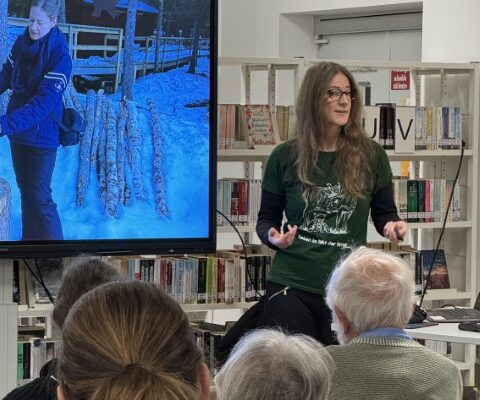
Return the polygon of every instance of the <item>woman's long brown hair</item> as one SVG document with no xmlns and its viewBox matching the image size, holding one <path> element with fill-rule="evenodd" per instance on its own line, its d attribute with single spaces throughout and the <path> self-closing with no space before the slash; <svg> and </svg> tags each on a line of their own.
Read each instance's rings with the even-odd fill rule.
<svg viewBox="0 0 480 400">
<path fill-rule="evenodd" d="M 353 197 L 363 197 L 363 191 L 370 182 L 370 172 L 369 163 L 373 150 L 371 141 L 366 135 L 362 126 L 362 106 L 358 94 L 358 88 L 352 75 L 344 66 L 331 62 L 320 62 L 307 70 L 299 92 L 296 107 L 297 120 L 296 131 L 296 138 L 294 143 L 296 162 L 297 174 L 304 187 L 304 194 L 305 198 L 316 197 L 317 185 L 314 181 L 315 177 L 322 173 L 317 165 L 318 153 L 320 142 L 325 133 L 323 106 L 327 96 L 330 83 L 333 77 L 340 73 L 347 77 L 351 86 L 352 100 L 351 109 L 348 123 L 342 128 L 339 140 L 338 154 L 334 165 L 337 176 L 347 194 Z"/>
</svg>

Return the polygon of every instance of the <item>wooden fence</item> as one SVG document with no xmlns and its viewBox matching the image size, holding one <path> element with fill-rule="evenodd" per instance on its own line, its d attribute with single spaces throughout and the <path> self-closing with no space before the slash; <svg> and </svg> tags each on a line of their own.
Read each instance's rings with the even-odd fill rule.
<svg viewBox="0 0 480 400">
<path fill-rule="evenodd" d="M 99 76 L 114 75 L 114 89 L 116 93 L 121 78 L 123 46 L 124 40 L 123 29 L 118 28 L 59 23 L 58 26 L 67 36 L 69 50 L 73 61 L 73 75 Z M 173 37 L 161 37 L 160 72 L 183 65 L 189 62 L 193 45 L 193 38 Z M 149 70 L 153 70 L 155 66 L 154 57 L 156 39 L 154 35 L 135 37 L 134 42 L 140 46 L 136 49 L 143 53 L 142 59 L 135 59 L 135 76 L 139 70 L 145 75 Z M 101 37 L 98 44 L 82 44 L 79 40 L 79 34 L 83 36 L 95 34 L 97 38 Z M 209 39 L 201 39 L 199 49 L 199 57 L 209 54 Z M 27 27 L 28 19 L 8 17 L 9 25 Z M 79 56 L 87 51 L 90 56 L 93 52 L 104 55 L 95 60 Z"/>
</svg>

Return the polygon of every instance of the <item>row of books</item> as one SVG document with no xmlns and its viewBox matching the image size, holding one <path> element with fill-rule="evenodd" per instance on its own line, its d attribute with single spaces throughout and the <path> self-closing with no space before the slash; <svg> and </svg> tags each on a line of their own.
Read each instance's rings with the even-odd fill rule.
<svg viewBox="0 0 480 400">
<path fill-rule="evenodd" d="M 209 368 L 212 374 L 215 375 L 219 366 L 217 362 L 216 352 L 218 343 L 227 331 L 227 326 L 201 321 L 194 321 L 190 323 L 196 342 L 200 349 L 202 349 L 205 363 Z"/>
<path fill-rule="evenodd" d="M 462 139 L 462 117 L 460 107 L 434 106 L 397 106 L 393 103 L 381 103 L 374 106 L 363 106 L 363 125 L 368 135 L 381 144 L 386 149 L 390 149 L 400 153 L 411 153 L 417 150 L 460 149 Z M 279 105 L 273 109 L 267 104 L 242 105 L 236 104 L 221 104 L 219 108 L 218 143 L 218 149 L 228 149 L 235 148 L 235 141 L 246 141 L 249 148 L 265 145 L 274 145 L 295 137 L 295 106 Z"/>
<path fill-rule="evenodd" d="M 221 303 L 226 304 L 256 301 L 265 293 L 266 279 L 271 263 L 271 256 L 263 254 L 251 254 L 246 257 L 235 251 L 226 250 L 217 252 L 216 256 L 193 256 L 144 258 L 117 259 L 118 263 L 110 259 L 109 262 L 123 274 L 133 279 L 154 283 L 181 304 L 208 304 Z"/>
<path fill-rule="evenodd" d="M 41 369 L 44 364 L 52 359 L 57 357 L 59 346 L 59 341 L 48 339 L 42 339 L 30 337 L 25 337 L 19 336 L 17 351 L 17 384 L 22 385 L 38 377 Z"/>
<path fill-rule="evenodd" d="M 217 137 L 218 149 L 230 149 L 235 148 L 235 141 L 247 142 L 249 148 L 253 148 L 261 145 L 274 145 L 292 138 L 295 136 L 295 123 L 296 119 L 294 106 L 284 105 L 278 105 L 273 108 L 267 104 L 251 104 L 247 105 L 233 104 L 223 104 L 219 105 L 218 116 L 218 128 Z"/>
<path fill-rule="evenodd" d="M 408 245 L 401 244 L 392 248 L 389 243 L 381 242 L 373 242 L 368 244 L 369 247 L 378 248 L 392 253 L 402 258 L 407 262 L 414 273 L 415 279 L 415 291 L 417 295 L 421 294 L 427 279 L 430 268 L 432 269 L 426 289 L 450 289 L 450 281 L 449 277 L 446 257 L 443 249 L 439 249 L 436 255 L 432 266 L 433 257 L 435 250 L 431 249 L 427 249 L 417 250 Z"/>
<path fill-rule="evenodd" d="M 291 105 L 277 105 L 275 108 L 275 114 L 277 122 L 279 137 L 281 142 L 286 141 L 295 137 L 295 129 L 296 119 L 295 106 Z"/>
<path fill-rule="evenodd" d="M 217 181 L 217 209 L 219 210 L 234 223 L 238 225 L 247 225 L 256 224 L 258 212 L 260 207 L 261 195 L 261 179 L 229 179 L 221 179 Z M 217 226 L 227 226 L 229 224 L 222 215 L 217 214 Z"/>
<path fill-rule="evenodd" d="M 363 125 L 368 135 L 387 149 L 393 150 L 400 153 L 412 153 L 416 150 L 460 149 L 462 138 L 462 124 L 460 107 L 406 106 L 398 106 L 388 103 L 373 106 L 364 106 Z"/>
<path fill-rule="evenodd" d="M 448 212 L 447 221 L 457 221 L 461 220 L 461 192 L 458 183 L 453 187 L 453 180 L 445 179 L 408 179 L 402 178 L 393 178 L 394 194 L 394 200 L 398 210 L 400 218 L 409 222 L 443 222 L 450 197 L 453 190 L 453 197 Z"/>
<path fill-rule="evenodd" d="M 225 104 L 219 105 L 218 116 L 218 149 L 230 149 L 235 147 L 235 141 L 246 141 L 248 148 L 253 148 L 266 145 L 271 146 L 278 144 L 280 140 L 279 135 L 277 121 L 274 117 L 274 112 L 268 104 L 243 105 L 235 104 Z"/>
<path fill-rule="evenodd" d="M 59 340 L 43 339 L 27 336 L 19 336 L 17 347 L 17 386 L 23 385 L 39 377 L 41 368 L 50 360 L 57 358 L 60 346 Z M 214 324 L 203 321 L 195 321 L 190 323 L 197 344 L 202 350 L 204 354 L 204 359 L 207 365 L 214 374 L 218 365 L 217 364 L 215 354 L 215 348 L 216 344 L 226 332 L 227 328 L 225 325 Z"/>
</svg>

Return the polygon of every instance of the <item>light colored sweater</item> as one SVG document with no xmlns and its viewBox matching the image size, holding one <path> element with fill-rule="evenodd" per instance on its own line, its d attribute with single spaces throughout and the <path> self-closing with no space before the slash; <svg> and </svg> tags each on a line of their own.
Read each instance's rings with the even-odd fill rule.
<svg viewBox="0 0 480 400">
<path fill-rule="evenodd" d="M 331 346 L 327 348 L 336 365 L 329 400 L 376 400 L 461 400 L 463 387 L 460 372 L 454 362 L 441 355 L 436 353 L 412 340 L 408 340 L 389 337 L 356 337 L 349 344 L 338 346 Z"/>
</svg>

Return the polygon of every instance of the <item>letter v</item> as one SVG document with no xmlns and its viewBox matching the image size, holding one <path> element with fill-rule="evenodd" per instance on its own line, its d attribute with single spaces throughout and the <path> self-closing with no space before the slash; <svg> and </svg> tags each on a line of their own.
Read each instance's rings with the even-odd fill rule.
<svg viewBox="0 0 480 400">
<path fill-rule="evenodd" d="M 405 140 L 406 140 L 408 136 L 413 120 L 411 118 L 408 127 L 405 134 L 404 132 L 401 121 L 402 120 L 398 119 L 397 120 L 399 127 L 401 135 L 404 141 Z"/>
</svg>

